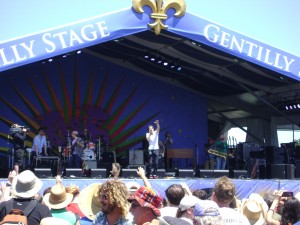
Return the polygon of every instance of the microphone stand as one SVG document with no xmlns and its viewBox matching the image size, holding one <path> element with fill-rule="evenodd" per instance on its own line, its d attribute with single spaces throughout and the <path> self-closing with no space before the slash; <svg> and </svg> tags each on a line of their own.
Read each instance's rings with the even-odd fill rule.
<svg viewBox="0 0 300 225">
<path fill-rule="evenodd" d="M 186 136 L 187 139 L 193 144 L 194 148 L 194 149 L 196 152 L 196 162 L 194 166 L 195 169 L 198 169 L 198 161 L 199 157 L 198 146 L 195 142 L 196 141 L 191 140 L 189 136 Z"/>
</svg>

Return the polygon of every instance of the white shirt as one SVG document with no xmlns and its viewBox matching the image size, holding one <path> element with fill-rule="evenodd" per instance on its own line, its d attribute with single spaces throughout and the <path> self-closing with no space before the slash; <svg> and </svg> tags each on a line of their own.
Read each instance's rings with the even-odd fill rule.
<svg viewBox="0 0 300 225">
<path fill-rule="evenodd" d="M 223 207 L 219 208 L 219 210 L 222 217 L 223 225 L 250 225 L 249 221 L 248 220 L 244 215 L 237 211 L 231 208 Z"/>
<path fill-rule="evenodd" d="M 33 150 L 35 151 L 36 147 L 38 149 L 38 153 L 41 154 L 42 152 L 43 147 L 46 146 L 47 146 L 46 139 L 46 137 L 44 136 L 42 136 L 38 134 L 38 135 L 35 136 L 33 142 L 33 148 L 34 146 Z"/>
<path fill-rule="evenodd" d="M 150 133 L 147 133 L 146 135 L 147 141 L 149 137 L 149 145 L 148 149 L 151 150 L 158 150 L 159 148 L 158 140 L 159 138 L 159 133 L 157 131 L 156 129 L 151 136 Z"/>
<path fill-rule="evenodd" d="M 161 216 L 161 217 L 168 216 L 176 217 L 177 212 L 178 208 L 179 207 L 171 206 L 165 206 L 167 207 L 160 208 Z"/>
</svg>

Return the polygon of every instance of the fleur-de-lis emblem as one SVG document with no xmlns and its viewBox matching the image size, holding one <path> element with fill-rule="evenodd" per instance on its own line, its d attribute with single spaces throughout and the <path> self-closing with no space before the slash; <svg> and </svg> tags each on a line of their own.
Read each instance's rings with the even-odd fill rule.
<svg viewBox="0 0 300 225">
<path fill-rule="evenodd" d="M 154 29 L 156 35 L 159 35 L 161 31 L 167 29 L 167 25 L 163 24 L 162 20 L 166 20 L 168 18 L 166 13 L 168 9 L 172 8 L 175 9 L 175 14 L 173 14 L 177 17 L 180 17 L 184 15 L 186 10 L 186 5 L 184 0 L 133 0 L 133 8 L 136 12 L 140 13 L 144 13 L 143 6 L 148 5 L 152 10 L 151 18 L 155 20 L 154 22 L 150 24 L 151 23 L 147 24 L 153 29 Z"/>
</svg>

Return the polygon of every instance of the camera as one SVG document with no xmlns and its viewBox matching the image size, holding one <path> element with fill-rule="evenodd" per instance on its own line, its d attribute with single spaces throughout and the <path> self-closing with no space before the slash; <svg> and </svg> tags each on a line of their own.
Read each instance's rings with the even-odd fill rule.
<svg viewBox="0 0 300 225">
<path fill-rule="evenodd" d="M 25 133 L 30 131 L 30 128 L 29 128 L 25 126 L 21 126 L 17 124 L 13 124 L 10 129 L 9 132 L 12 136 L 13 134 L 18 133 L 23 133 L 21 132 Z"/>
</svg>

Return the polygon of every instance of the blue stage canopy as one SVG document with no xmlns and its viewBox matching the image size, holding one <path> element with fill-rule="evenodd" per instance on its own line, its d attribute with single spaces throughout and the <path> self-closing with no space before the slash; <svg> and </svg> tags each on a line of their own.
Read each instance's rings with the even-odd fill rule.
<svg viewBox="0 0 300 225">
<path fill-rule="evenodd" d="M 2 0 L 0 11 L 0 26 L 1 30 L 0 41 L 0 72 L 5 70 L 66 53 L 111 40 L 150 29 L 147 24 L 154 22 L 150 17 L 152 10 L 147 6 L 143 7 L 144 13 L 136 12 L 132 7 L 132 0 L 91 0 L 87 3 L 86 1 L 72 0 L 58 1 L 60 0 L 44 1 L 30 0 L 23 2 L 14 0 L 8 1 Z M 300 47 L 297 43 L 300 31 L 298 24 L 300 15 L 297 11 L 300 7 L 300 2 L 292 0 L 283 1 L 273 0 L 260 1 L 258 0 L 244 1 L 242 5 L 236 0 L 221 2 L 216 0 L 204 1 L 186 0 L 186 13 L 181 17 L 174 16 L 175 11 L 171 8 L 167 12 L 168 18 L 161 22 L 168 26 L 166 30 L 205 44 L 233 55 L 238 58 L 257 64 L 298 80 L 300 76 Z M 155 0 L 147 1 L 155 4 Z"/>
</svg>

